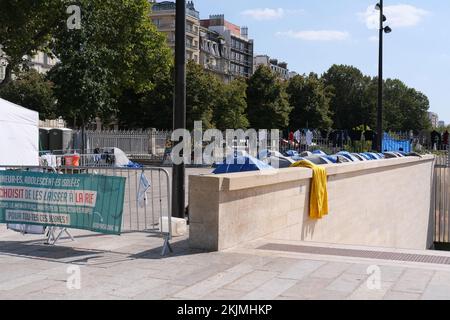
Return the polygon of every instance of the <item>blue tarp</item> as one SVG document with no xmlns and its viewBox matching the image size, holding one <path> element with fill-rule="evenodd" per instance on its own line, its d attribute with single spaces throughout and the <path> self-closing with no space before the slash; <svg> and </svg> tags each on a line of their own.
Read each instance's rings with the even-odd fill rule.
<svg viewBox="0 0 450 320">
<path fill-rule="evenodd" d="M 335 164 L 338 163 L 338 157 L 336 156 L 325 156 L 323 157 L 329 160 L 329 161 Z"/>
<path fill-rule="evenodd" d="M 135 162 L 130 161 L 126 167 L 131 168 L 139 169 L 144 167 L 140 164 Z"/>
<path fill-rule="evenodd" d="M 295 157 L 299 156 L 299 153 L 298 152 L 293 150 L 290 150 L 285 153 L 287 155 L 285 156 L 291 157 Z"/>
<path fill-rule="evenodd" d="M 381 159 L 380 155 L 376 153 L 366 152 L 362 154 L 366 155 L 369 159 L 370 157 L 370 160 L 377 160 Z"/>
<path fill-rule="evenodd" d="M 364 153 L 359 153 L 358 155 L 364 159 L 369 161 L 372 160 L 373 160 L 370 156 Z"/>
<path fill-rule="evenodd" d="M 349 160 L 353 162 L 359 162 L 360 160 L 350 153 L 345 151 L 342 151 L 338 153 L 338 155 L 342 155 L 343 156 Z"/>
<path fill-rule="evenodd" d="M 330 164 L 337 163 L 332 160 L 334 159 L 329 159 L 329 157 L 327 156 L 320 156 L 320 160 L 321 159 L 327 163 L 328 164 Z"/>
<path fill-rule="evenodd" d="M 315 150 L 317 151 L 313 151 L 314 156 L 315 155 L 326 156 L 328 155 L 324 152 L 320 150 Z"/>
<path fill-rule="evenodd" d="M 300 161 L 305 160 L 305 157 L 302 157 L 298 155 L 296 156 L 289 157 L 296 162 Z"/>
<path fill-rule="evenodd" d="M 234 157 L 228 157 L 224 164 L 217 164 L 217 166 L 213 173 L 214 174 L 220 174 L 233 173 L 255 171 L 269 170 L 273 169 L 273 167 L 251 156 L 247 155 L 248 156 Z"/>
<path fill-rule="evenodd" d="M 384 152 L 397 152 L 402 151 L 400 152 L 410 153 L 412 149 L 410 140 L 396 140 L 392 138 L 389 134 L 385 133 L 384 136 L 383 141 L 382 148 Z"/>
</svg>

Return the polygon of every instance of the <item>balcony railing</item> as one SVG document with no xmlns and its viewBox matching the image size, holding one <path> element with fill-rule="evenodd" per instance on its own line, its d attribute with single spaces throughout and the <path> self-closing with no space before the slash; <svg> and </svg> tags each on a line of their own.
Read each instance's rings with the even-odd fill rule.
<svg viewBox="0 0 450 320">
<path fill-rule="evenodd" d="M 231 62 L 238 64 L 243 65 L 247 67 L 252 67 L 253 65 L 253 63 L 246 61 L 235 59 L 230 59 Z"/>
<path fill-rule="evenodd" d="M 208 64 L 207 63 L 204 67 L 209 70 L 220 73 L 224 74 L 228 74 L 229 73 L 228 70 L 225 70 L 222 68 L 221 67 Z"/>
<path fill-rule="evenodd" d="M 198 28 L 194 28 L 187 26 L 186 27 L 186 32 L 196 36 L 200 35 L 199 34 L 199 30 Z"/>
<path fill-rule="evenodd" d="M 166 23 L 164 24 L 156 24 L 157 28 L 160 29 L 175 29 L 175 24 L 173 23 Z"/>
<path fill-rule="evenodd" d="M 198 45 L 195 45 L 191 43 L 187 42 L 186 43 L 186 47 L 192 49 L 196 50 L 200 49 L 198 47 Z"/>
<path fill-rule="evenodd" d="M 240 47 L 238 48 L 234 46 L 233 47 L 232 45 L 231 50 L 238 51 L 238 52 L 243 53 L 247 55 L 253 55 L 253 51 L 246 49 L 241 49 Z"/>
</svg>

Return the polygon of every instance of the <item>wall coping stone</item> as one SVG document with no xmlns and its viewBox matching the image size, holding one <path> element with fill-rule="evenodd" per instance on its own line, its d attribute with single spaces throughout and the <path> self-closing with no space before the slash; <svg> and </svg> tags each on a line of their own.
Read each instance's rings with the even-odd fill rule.
<svg viewBox="0 0 450 320">
<path fill-rule="evenodd" d="M 190 176 L 190 179 L 205 181 L 217 180 L 213 185 L 216 190 L 210 190 L 211 192 L 228 191 L 235 191 L 256 188 L 308 179 L 312 179 L 312 170 L 305 168 L 286 168 L 286 169 L 252 172 L 237 173 L 217 175 L 207 174 L 209 175 L 198 175 Z M 412 157 L 388 159 L 349 163 L 325 165 L 326 170 L 329 177 L 347 174 L 361 173 L 365 171 L 377 169 L 384 169 L 391 170 L 403 166 L 414 165 L 434 161 L 435 155 L 425 155 L 421 157 Z M 208 183 L 208 187 L 211 187 L 211 183 Z"/>
</svg>

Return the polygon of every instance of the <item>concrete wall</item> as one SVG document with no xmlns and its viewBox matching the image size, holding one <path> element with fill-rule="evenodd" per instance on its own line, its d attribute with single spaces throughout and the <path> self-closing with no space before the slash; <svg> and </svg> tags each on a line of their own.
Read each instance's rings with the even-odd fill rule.
<svg viewBox="0 0 450 320">
<path fill-rule="evenodd" d="M 278 239 L 410 249 L 428 249 L 432 243 L 431 199 L 433 156 L 427 156 L 422 158 L 406 158 L 354 163 L 327 166 L 330 215 L 318 221 L 309 219 L 309 188 L 312 176 L 312 170 L 300 168 L 285 169 L 269 174 L 254 172 L 225 175 L 191 176 L 189 181 L 190 225 L 190 247 L 213 251 L 222 250 L 269 235 Z"/>
</svg>

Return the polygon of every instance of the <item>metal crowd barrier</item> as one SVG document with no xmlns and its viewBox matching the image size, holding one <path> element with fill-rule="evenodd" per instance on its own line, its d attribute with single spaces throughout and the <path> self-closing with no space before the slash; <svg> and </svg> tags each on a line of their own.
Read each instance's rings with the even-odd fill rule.
<svg viewBox="0 0 450 320">
<path fill-rule="evenodd" d="M 156 235 L 164 239 L 162 255 L 165 255 L 168 251 L 173 252 L 170 243 L 172 239 L 171 201 L 170 175 L 166 170 L 159 168 L 129 168 L 107 167 L 58 167 L 54 168 L 48 167 L 0 166 L 0 170 L 19 170 L 49 172 L 56 172 L 60 174 L 88 174 L 114 176 L 126 178 L 126 182 L 124 203 L 122 225 L 122 233 L 147 233 Z M 60 237 L 55 235 L 55 230 L 51 229 L 48 235 L 48 241 L 53 240 L 55 243 Z M 67 231 L 61 229 L 61 233 Z"/>
</svg>

